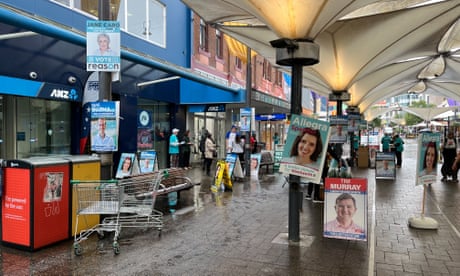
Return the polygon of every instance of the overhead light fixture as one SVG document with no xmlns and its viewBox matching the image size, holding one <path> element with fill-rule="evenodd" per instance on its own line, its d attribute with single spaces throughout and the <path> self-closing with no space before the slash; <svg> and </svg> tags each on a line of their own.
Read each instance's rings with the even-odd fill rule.
<svg viewBox="0 0 460 276">
<path fill-rule="evenodd" d="M 174 77 L 169 77 L 161 79 L 154 80 L 140 83 L 137 84 L 137 87 L 141 87 L 144 86 L 158 83 L 172 80 L 181 78 L 178 76 L 172 76 Z"/>
</svg>

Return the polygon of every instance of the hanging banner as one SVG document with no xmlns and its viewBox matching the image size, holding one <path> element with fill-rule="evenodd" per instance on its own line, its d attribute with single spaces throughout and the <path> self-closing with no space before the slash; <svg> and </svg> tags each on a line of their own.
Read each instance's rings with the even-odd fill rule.
<svg viewBox="0 0 460 276">
<path fill-rule="evenodd" d="M 95 71 L 118 72 L 120 71 L 121 64 L 120 53 L 120 23 L 117 21 L 112 21 L 88 20 L 86 28 L 87 38 L 87 63 L 86 65 L 87 71 Z"/>
<path fill-rule="evenodd" d="M 251 121 L 252 115 L 251 108 L 240 108 L 240 131 L 245 132 L 247 132 L 251 130 Z"/>
<path fill-rule="evenodd" d="M 322 170 L 326 156 L 327 146 L 329 140 L 330 132 L 329 122 L 323 121 L 308 117 L 296 115 L 292 115 L 282 158 L 280 164 L 280 172 L 287 174 L 297 175 L 302 177 L 305 182 L 320 183 Z"/>
<path fill-rule="evenodd" d="M 367 241 L 367 179 L 351 178 L 326 178 L 325 185 L 325 201 L 323 237 L 342 239 Z"/>
<path fill-rule="evenodd" d="M 119 120 L 119 102 L 93 102 L 90 107 L 91 125 L 91 150 L 98 152 L 110 152 L 118 150 L 118 142 Z"/>
<path fill-rule="evenodd" d="M 437 166 L 439 158 L 439 153 L 441 137 L 441 133 L 420 133 L 418 140 L 417 160 L 416 179 L 416 186 L 421 185 L 431 184 L 436 182 L 437 174 Z"/>
</svg>

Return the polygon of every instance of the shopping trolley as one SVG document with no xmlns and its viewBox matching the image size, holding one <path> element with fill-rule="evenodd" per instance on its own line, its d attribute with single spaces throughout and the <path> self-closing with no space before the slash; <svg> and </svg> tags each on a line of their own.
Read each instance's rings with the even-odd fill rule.
<svg viewBox="0 0 460 276">
<path fill-rule="evenodd" d="M 103 219 L 103 224 L 115 224 L 118 222 L 121 226 L 121 228 L 154 228 L 158 231 L 160 236 L 163 225 L 163 213 L 154 209 L 155 202 L 157 194 L 161 181 L 169 176 L 167 168 L 157 172 L 135 175 L 118 180 L 118 185 L 123 188 L 123 194 L 120 209 L 120 216 L 110 216 Z"/>
<path fill-rule="evenodd" d="M 117 180 L 89 180 L 83 181 L 75 180 L 71 180 L 73 192 L 77 199 L 76 220 L 74 238 L 74 251 L 76 256 L 81 255 L 82 251 L 80 243 L 88 238 L 93 233 L 97 232 L 99 237 L 103 237 L 105 232 L 114 232 L 114 236 L 112 245 L 115 254 L 119 254 L 119 248 L 118 239 L 120 231 L 120 225 L 119 220 L 121 203 L 123 198 L 123 186 L 118 185 Z M 108 223 L 100 223 L 93 226 L 91 228 L 82 230 L 78 233 L 80 220 L 84 220 L 86 219 L 85 215 L 94 215 L 94 214 L 114 216 L 114 218 Z M 84 221 L 85 225 L 89 224 L 85 221 Z"/>
</svg>

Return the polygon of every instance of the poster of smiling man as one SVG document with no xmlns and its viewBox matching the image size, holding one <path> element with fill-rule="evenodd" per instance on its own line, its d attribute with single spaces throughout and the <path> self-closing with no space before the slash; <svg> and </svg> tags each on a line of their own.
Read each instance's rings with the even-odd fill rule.
<svg viewBox="0 0 460 276">
<path fill-rule="evenodd" d="M 299 115 L 292 115 L 282 158 L 280 162 L 280 172 L 287 174 L 297 175 L 302 177 L 303 181 L 320 183 L 321 174 L 326 156 L 327 146 L 330 134 L 330 127 L 329 122 L 319 120 Z"/>
</svg>

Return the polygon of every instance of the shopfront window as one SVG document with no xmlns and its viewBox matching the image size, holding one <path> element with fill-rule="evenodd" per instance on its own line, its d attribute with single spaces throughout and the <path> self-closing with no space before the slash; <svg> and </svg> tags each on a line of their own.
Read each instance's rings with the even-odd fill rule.
<svg viewBox="0 0 460 276">
<path fill-rule="evenodd" d="M 170 133 L 170 120 L 169 107 L 167 103 L 149 100 L 141 99 L 137 108 L 141 111 L 145 111 L 150 117 L 151 123 L 148 128 L 142 126 L 138 126 L 138 151 L 150 150 L 154 149 L 157 153 L 159 168 L 167 168 L 168 152 L 168 144 Z M 147 143 L 143 143 L 143 141 L 150 141 Z"/>
<path fill-rule="evenodd" d="M 147 40 L 161 47 L 166 47 L 166 6 L 159 1 L 155 0 L 110 0 L 110 6 L 111 18 L 120 22 L 122 29 L 130 33 Z M 98 1 L 92 0 L 52 0 L 52 1 L 76 10 L 85 12 L 98 18 Z"/>
<path fill-rule="evenodd" d="M 117 21 L 120 21 L 121 28 L 132 34 L 136 35 L 163 47 L 166 47 L 166 7 L 160 2 L 153 0 L 144 0 L 132 1 L 122 0 L 120 3 L 120 9 Z"/>
<path fill-rule="evenodd" d="M 27 158 L 32 156 L 36 156 L 60 154 L 70 154 L 71 143 L 70 120 L 71 108 L 70 103 L 31 98 L 18 97 L 16 103 L 16 115 L 17 121 L 16 130 L 17 158 Z"/>
</svg>

